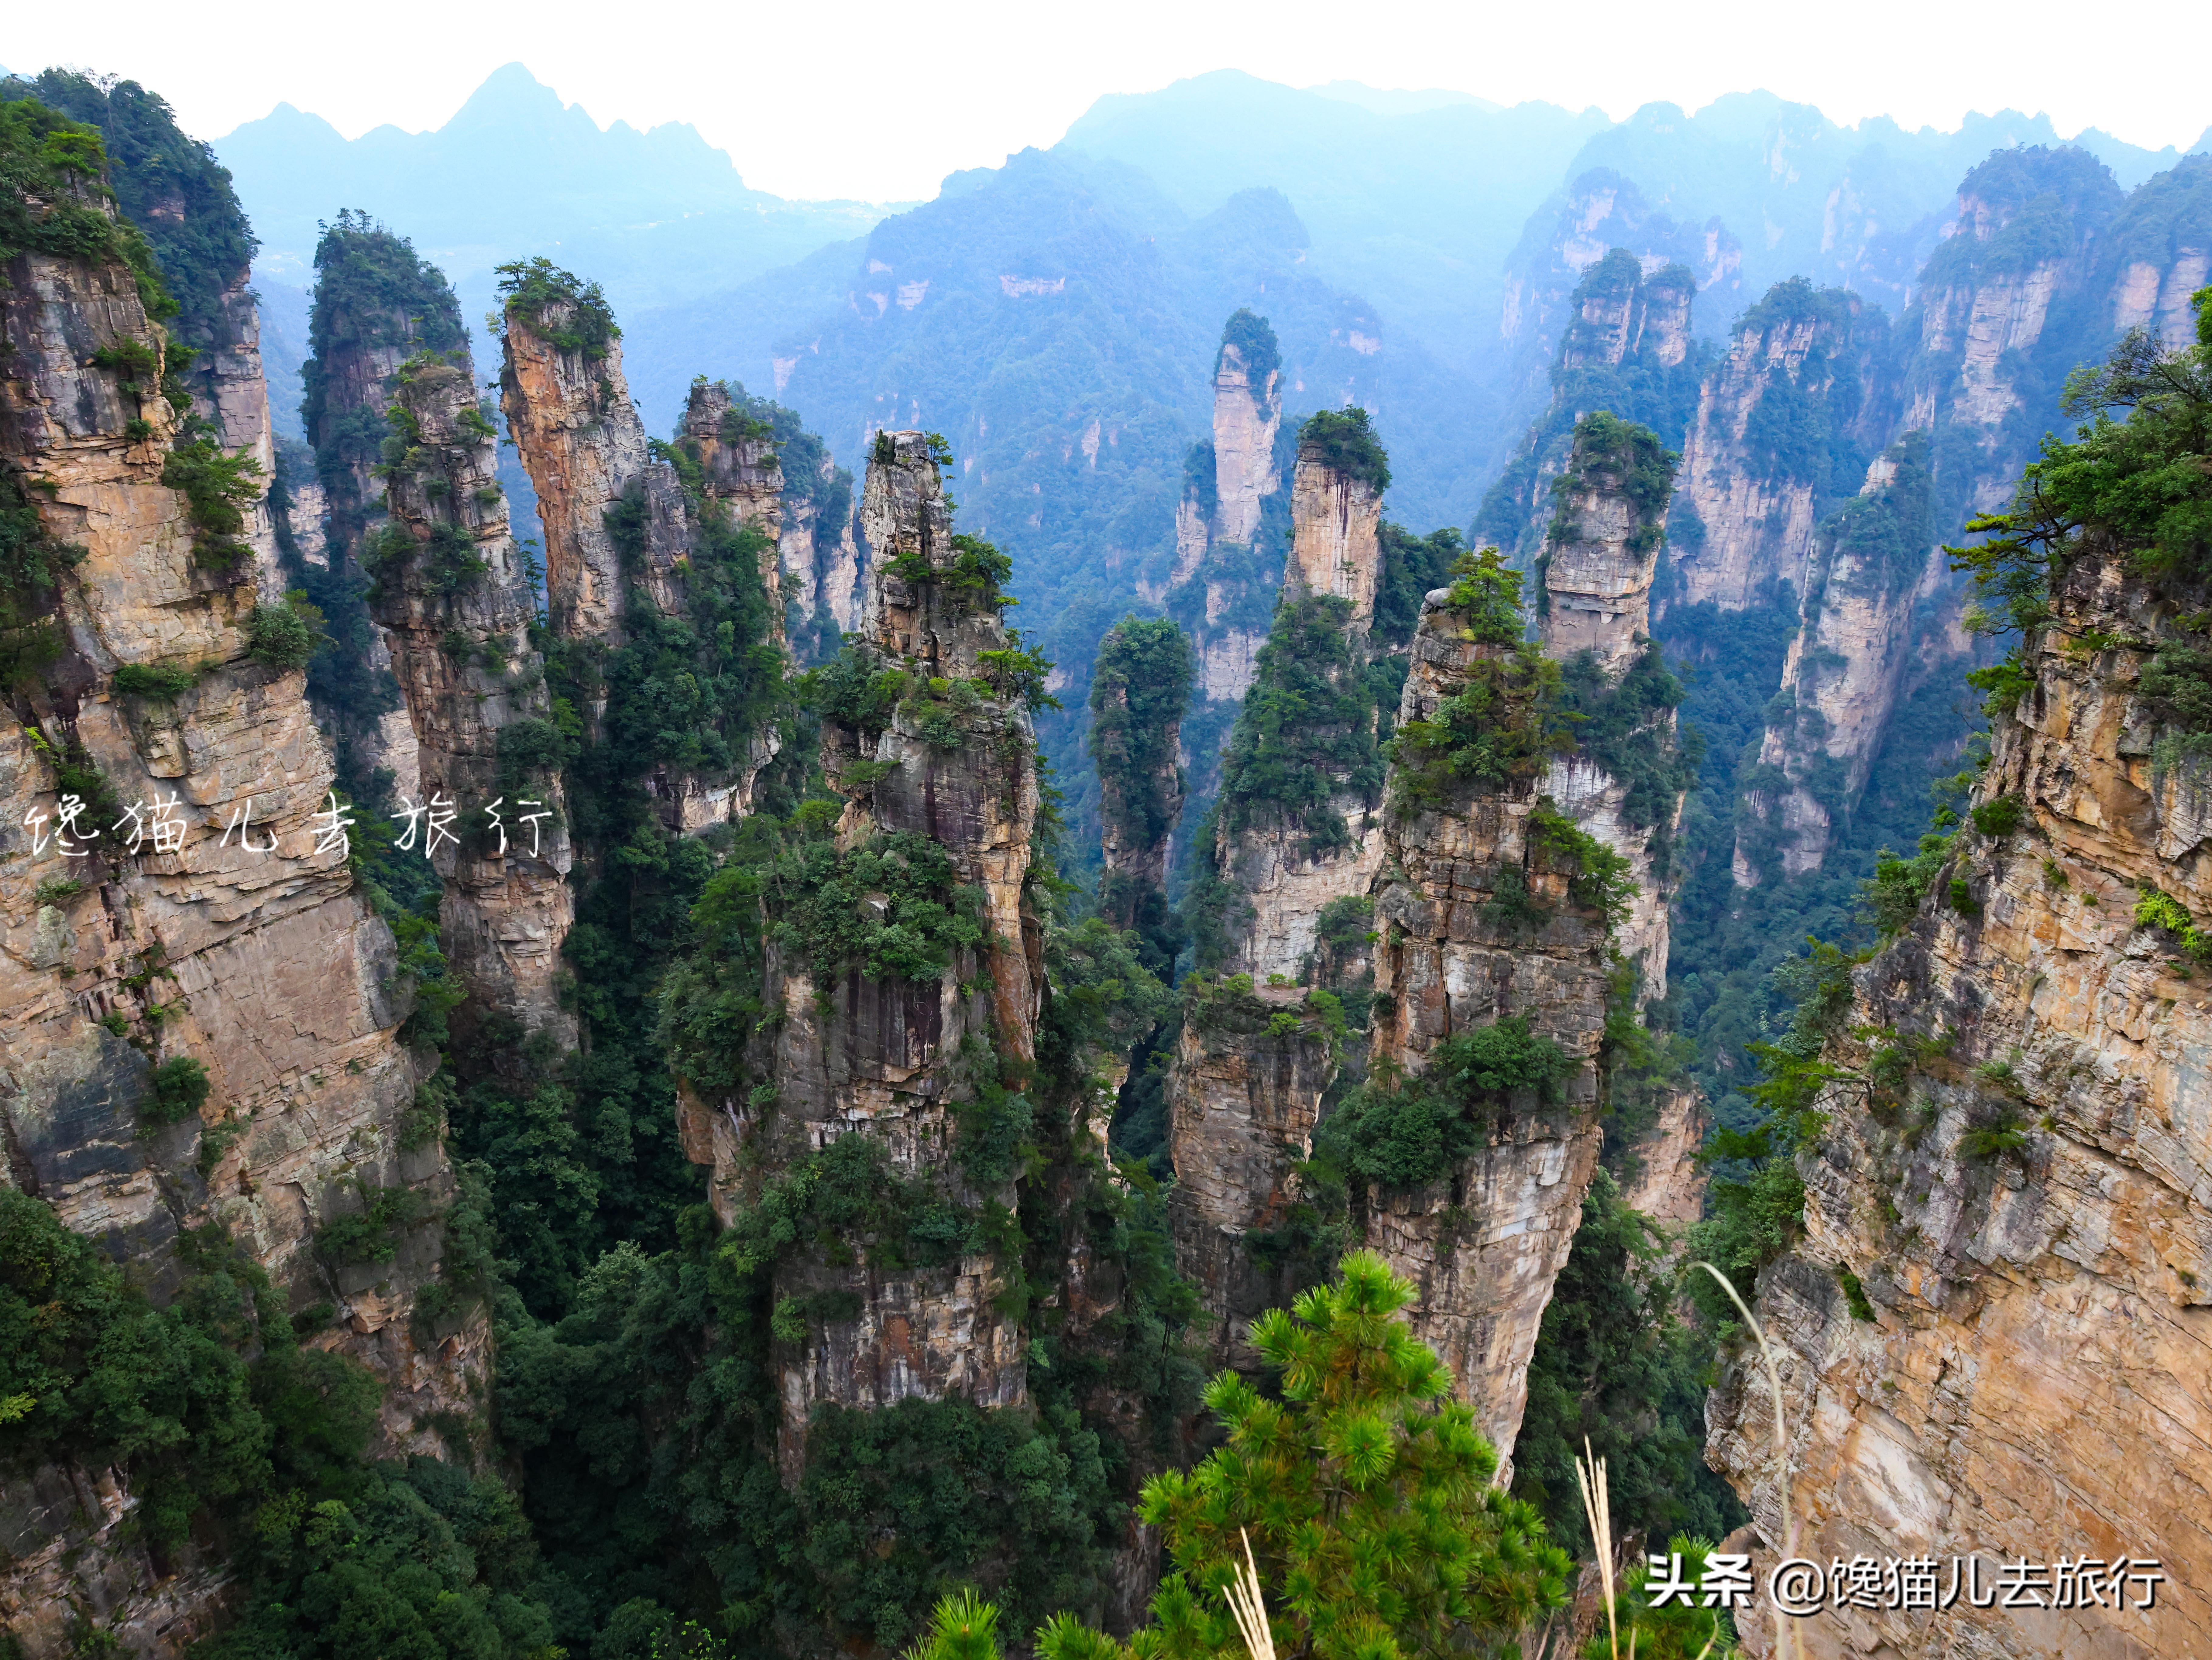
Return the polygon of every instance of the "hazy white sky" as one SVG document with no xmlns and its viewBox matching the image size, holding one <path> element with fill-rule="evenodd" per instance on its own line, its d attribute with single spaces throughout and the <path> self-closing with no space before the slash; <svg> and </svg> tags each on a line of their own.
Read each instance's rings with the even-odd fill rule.
<svg viewBox="0 0 2212 1660">
<path fill-rule="evenodd" d="M 237 0 L 216 9 L 121 0 L 121 4 L 23 6 L 0 34 L 0 64 L 23 71 L 57 63 L 136 77 L 173 102 L 189 131 L 213 139 L 283 100 L 324 116 L 349 137 L 386 121 L 412 131 L 441 125 L 490 70 L 514 59 L 603 123 L 688 120 L 731 154 L 750 185 L 791 197 L 892 199 L 931 196 L 945 173 L 1054 141 L 1102 93 L 1150 91 L 1188 75 L 1227 66 L 1297 86 L 1346 77 L 1383 88 L 1452 88 L 1504 103 L 1538 98 L 1621 116 L 1655 99 L 1695 108 L 1721 93 L 1762 87 L 1850 122 L 1874 113 L 1950 129 L 1967 110 L 2048 111 L 2063 134 L 2094 125 L 2148 147 L 2191 143 L 2212 121 L 2212 94 L 2198 68 L 2212 34 L 2201 0 L 2133 0 L 2124 7 L 1927 0 L 1742 3 L 1409 3 L 1403 0 L 1225 5 L 1202 0 L 1122 0 L 1078 7 L 1038 0 L 836 0 L 832 4 L 550 0 L 521 6 L 382 0 L 368 6 Z"/>
</svg>

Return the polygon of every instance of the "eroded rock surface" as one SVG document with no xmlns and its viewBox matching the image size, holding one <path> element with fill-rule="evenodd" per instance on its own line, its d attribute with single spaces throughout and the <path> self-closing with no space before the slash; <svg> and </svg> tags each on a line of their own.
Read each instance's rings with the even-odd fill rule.
<svg viewBox="0 0 2212 1660">
<path fill-rule="evenodd" d="M 1979 1556 L 1987 1586 L 2001 1561 L 2157 1556 L 2167 1578 L 2151 1614 L 1955 1608 L 1934 1616 L 1861 1609 L 1802 1622 L 1808 1655 L 2198 1656 L 2212 1651 L 2212 1554 L 2205 1446 L 2212 1444 L 2212 1012 L 2164 931 L 2135 925 L 2137 894 L 2159 891 L 2200 918 L 2212 909 L 2203 843 L 2212 828 L 2192 769 L 2154 763 L 2154 714 L 2137 686 L 2150 646 L 2173 635 L 2175 617 L 2106 557 L 2080 554 L 2056 591 L 2057 621 L 2029 653 L 2034 686 L 1996 730 L 1996 755 L 1977 798 L 2022 804 L 2021 828 L 2001 837 L 1965 830 L 1911 927 L 1854 976 L 1855 1003 L 1827 1058 L 1863 1073 L 1878 1049 L 1923 1043 L 1903 1084 L 1831 1087 L 1819 1144 L 1798 1160 L 1807 1187 L 1804 1238 L 1760 1278 L 1756 1310 L 1782 1354 L 1801 1554 Z M 1710 1401 L 1708 1457 L 1745 1495 L 1764 1541 L 1781 1540 L 1766 1384 L 1739 1354 Z M 1853 1318 L 1841 1274 L 1857 1275 L 1875 1317 Z M 1965 884 L 1969 909 L 1950 903 L 1950 878 Z M 2120 644 L 2083 650 L 2073 642 L 2099 634 Z"/>
<path fill-rule="evenodd" d="M 390 1262 L 351 1268 L 324 1262 L 313 1247 L 319 1227 L 361 1210 L 376 1189 L 408 1187 L 431 1212 L 454 1194 L 441 1148 L 409 1122 L 421 1067 L 398 1040 L 410 1004 L 391 933 L 356 889 L 327 811 L 334 769 L 305 700 L 303 673 L 253 661 L 244 623 L 258 599 L 259 548 L 209 560 L 182 494 L 161 483 L 177 425 L 155 385 L 94 360 L 164 349 L 123 265 L 17 253 L 0 284 L 0 467 L 51 485 L 27 494 L 47 532 L 86 550 L 61 581 L 58 660 L 12 695 L 0 746 L 0 1120 L 10 1156 L 3 1178 L 41 1200 L 158 1287 L 178 1272 L 167 1246 L 183 1231 L 216 1221 L 274 1279 L 294 1311 L 328 1303 L 335 1317 L 313 1341 L 362 1359 L 386 1382 L 382 1444 L 391 1453 L 434 1450 L 431 1414 L 467 1414 L 487 1373 L 488 1329 L 480 1316 L 419 1332 L 411 1319 L 416 1292 L 437 1275 L 441 1239 L 434 1218 L 404 1233 Z M 115 1472 L 49 1466 L 0 1492 L 7 1535 L 0 1609 L 30 1660 L 71 1652 L 75 1608 L 88 1610 L 132 1652 L 166 1657 L 210 1630 L 226 1590 L 198 1555 L 158 1566 L 132 1535 L 133 1499 Z M 212 1088 L 198 1116 L 159 1130 L 144 1122 L 155 1062 L 185 1055 L 205 1065 Z M 267 401 L 234 362 L 214 408 L 252 449 L 253 412 Z M 112 677 L 125 665 L 189 670 L 186 687 L 169 698 L 117 693 Z M 103 776 L 121 822 L 60 781 L 61 760 Z M 82 805 L 73 837 L 59 835 L 67 797 Z"/>
<path fill-rule="evenodd" d="M 1566 883 L 1528 832 L 1538 797 L 1534 780 L 1509 788 L 1461 785 L 1449 800 L 1386 818 L 1382 866 L 1375 889 L 1376 995 L 1371 1061 L 1419 1073 L 1434 1047 L 1449 1036 L 1517 1014 L 1581 1063 L 1552 1104 L 1517 1091 L 1486 1149 L 1456 1166 L 1445 1179 L 1407 1190 L 1378 1189 L 1355 1219 L 1365 1240 L 1418 1286 L 1413 1326 L 1452 1368 L 1455 1394 L 1475 1408 L 1480 1426 L 1509 1462 L 1526 1400 L 1528 1365 L 1554 1280 L 1566 1259 L 1601 1141 L 1595 1061 L 1604 1023 L 1610 948 L 1602 921 L 1570 903 Z M 1427 719 L 1462 688 L 1475 659 L 1506 649 L 1464 639 L 1465 625 L 1441 589 L 1425 600 L 1400 720 Z M 1507 872 L 1552 915 L 1533 935 L 1499 918 L 1493 904 Z"/>
<path fill-rule="evenodd" d="M 561 946 L 574 920 L 570 841 L 556 770 L 559 745 L 540 655 L 528 638 L 536 604 L 522 556 L 510 533 L 506 499 L 495 481 L 495 428 L 477 402 L 471 368 L 465 353 L 412 359 L 392 377 L 407 447 L 386 474 L 390 526 L 375 543 L 368 564 L 377 581 L 370 605 L 388 640 L 419 745 L 422 813 L 416 849 L 428 854 L 444 882 L 441 927 L 452 970 L 471 994 L 455 1017 L 464 1031 L 475 1031 L 493 1014 L 571 1046 L 576 1022 L 560 998 Z M 431 812 L 451 813 L 433 850 Z"/>
</svg>

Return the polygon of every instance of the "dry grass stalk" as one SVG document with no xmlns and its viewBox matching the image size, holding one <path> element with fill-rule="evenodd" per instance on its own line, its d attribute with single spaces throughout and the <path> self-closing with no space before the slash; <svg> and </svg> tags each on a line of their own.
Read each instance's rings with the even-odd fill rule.
<svg viewBox="0 0 2212 1660">
<path fill-rule="evenodd" d="M 1797 1557 L 1796 1526 L 1791 1507 L 1789 1482 L 1790 1460 L 1783 1392 L 1775 1358 L 1762 1328 L 1728 1276 L 1711 1262 L 1696 1262 L 1716 1280 L 1741 1314 L 1759 1349 L 1770 1383 L 1773 1411 L 1773 1429 L 1778 1465 L 1778 1495 L 1784 1529 L 1783 1554 L 1785 1560 Z M 1791 1641 L 1796 1633 L 1778 1602 L 1773 1610 L 1777 1637 L 1776 1660 L 1787 1660 L 1793 1653 L 1802 1658 L 1802 1645 Z"/>
<path fill-rule="evenodd" d="M 1578 1483 L 1596 1555 L 1607 1620 L 1613 1660 L 1620 1659 L 1613 1572 L 1614 1559 L 1606 1462 L 1594 1456 L 1589 1438 L 1585 1436 L 1585 1454 L 1590 1455 L 1588 1465 L 1582 1457 L 1575 1460 Z M 1632 1632 L 1631 1660 L 1633 1657 L 1635 1633 Z"/>
<path fill-rule="evenodd" d="M 1261 1585 L 1247 1532 L 1240 1529 L 1246 1553 L 1246 1565 L 1235 1571 L 1235 1578 L 1224 1591 L 1251 1660 L 1277 1660 L 1271 1626 L 1264 1607 Z"/>
</svg>

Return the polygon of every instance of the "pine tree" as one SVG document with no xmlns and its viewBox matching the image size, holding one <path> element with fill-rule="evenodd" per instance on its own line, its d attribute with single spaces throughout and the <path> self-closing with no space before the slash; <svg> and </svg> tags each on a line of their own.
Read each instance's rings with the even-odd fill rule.
<svg viewBox="0 0 2212 1660">
<path fill-rule="evenodd" d="M 1206 1400 L 1227 1440 L 1193 1471 L 1161 1474 L 1145 1487 L 1143 1519 L 1163 1529 L 1173 1566 L 1152 1603 L 1154 1623 L 1123 1646 L 1061 1614 L 1038 1633 L 1042 1660 L 1242 1660 L 1246 1650 L 1223 1595 L 1250 1539 L 1281 1660 L 1395 1660 L 1413 1654 L 1496 1652 L 1525 1626 L 1563 1605 L 1571 1565 L 1531 1506 L 1492 1487 L 1498 1457 L 1465 1405 L 1449 1400 L 1449 1372 L 1401 1316 L 1414 1289 L 1371 1251 L 1345 1257 L 1337 1283 L 1308 1291 L 1291 1310 L 1272 1310 L 1250 1329 L 1267 1367 L 1279 1374 L 1279 1400 L 1228 1371 L 1209 1386 Z"/>
</svg>

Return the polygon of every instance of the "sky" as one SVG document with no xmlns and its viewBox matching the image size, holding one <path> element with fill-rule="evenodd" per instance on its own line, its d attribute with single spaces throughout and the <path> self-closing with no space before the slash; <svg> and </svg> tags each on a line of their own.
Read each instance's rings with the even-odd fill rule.
<svg viewBox="0 0 2212 1660">
<path fill-rule="evenodd" d="M 2133 0 L 2103 32 L 2077 3 L 1866 0 L 1842 8 L 1790 3 L 1425 3 L 1122 0 L 1104 7 L 993 0 L 839 0 L 834 6 L 668 0 L 648 7 L 549 0 L 522 8 L 385 0 L 370 9 L 234 0 L 219 9 L 120 0 L 118 4 L 24 7 L 0 37 L 0 65 L 21 72 L 58 64 L 137 79 L 173 102 L 188 131 L 214 140 L 283 100 L 325 117 L 349 138 L 385 122 L 414 131 L 441 125 L 492 70 L 514 59 L 603 124 L 688 121 L 730 154 L 750 185 L 787 197 L 891 201 L 931 197 L 945 173 L 1053 142 L 1102 94 L 1149 91 L 1210 69 L 1233 68 L 1294 86 L 1349 78 L 1378 88 L 1449 88 L 1506 104 L 1539 99 L 1621 117 L 1655 100 L 1695 109 L 1723 93 L 1764 88 L 1846 122 L 1885 113 L 1911 127 L 1954 128 L 1967 111 L 2048 112 L 2062 134 L 2094 125 L 2145 148 L 2191 144 L 2212 122 L 2212 96 L 2202 75 L 2174 72 L 2162 52 L 2206 40 L 2202 0 Z"/>
</svg>

